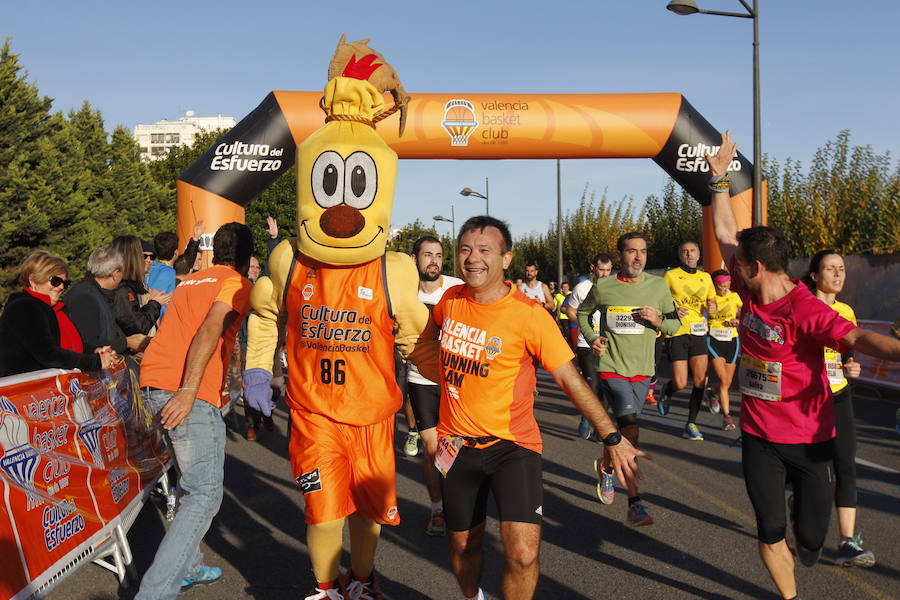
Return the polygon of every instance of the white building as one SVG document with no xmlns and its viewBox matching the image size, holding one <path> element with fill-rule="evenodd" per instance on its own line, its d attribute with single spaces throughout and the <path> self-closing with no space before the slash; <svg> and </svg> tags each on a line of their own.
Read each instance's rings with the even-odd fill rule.
<svg viewBox="0 0 900 600">
<path fill-rule="evenodd" d="M 201 133 L 221 129 L 229 130 L 235 126 L 236 120 L 232 117 L 227 117 L 220 114 L 213 117 L 195 117 L 193 111 L 186 111 L 185 116 L 175 121 L 163 119 L 152 125 L 136 124 L 134 131 L 134 139 L 139 143 L 142 160 L 157 160 L 165 156 L 169 148 L 181 145 L 192 146 L 196 135 Z"/>
</svg>

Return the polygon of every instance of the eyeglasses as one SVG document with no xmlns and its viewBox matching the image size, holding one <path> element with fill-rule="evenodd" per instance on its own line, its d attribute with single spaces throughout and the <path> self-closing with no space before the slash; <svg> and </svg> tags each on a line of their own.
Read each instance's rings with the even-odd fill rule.
<svg viewBox="0 0 900 600">
<path fill-rule="evenodd" d="M 57 287 L 62 286 L 65 290 L 70 286 L 72 282 L 68 279 L 64 279 L 58 276 L 54 276 L 49 279 L 49 284 L 53 287 Z"/>
<path fill-rule="evenodd" d="M 152 253 L 145 253 L 144 256 L 145 260 L 149 260 L 152 261 L 156 260 L 156 254 Z"/>
</svg>

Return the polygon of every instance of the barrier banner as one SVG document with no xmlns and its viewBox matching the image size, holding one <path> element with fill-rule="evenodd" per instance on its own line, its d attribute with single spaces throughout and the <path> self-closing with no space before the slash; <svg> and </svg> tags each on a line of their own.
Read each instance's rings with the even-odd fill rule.
<svg viewBox="0 0 900 600">
<path fill-rule="evenodd" d="M 169 459 L 161 433 L 144 410 L 132 372 L 124 362 L 101 375 L 69 372 L 23 380 L 22 376 L 0 379 L 0 484 L 3 488 L 0 503 L 0 598 L 26 598 L 60 576 L 61 572 L 111 538 L 111 532 L 126 511 L 142 501 L 143 492 L 165 469 Z"/>
<path fill-rule="evenodd" d="M 874 384 L 878 384 L 900 390 L 900 363 L 885 360 L 867 355 L 856 351 L 853 359 L 861 364 L 861 373 L 857 380 Z M 868 329 L 880 334 L 890 336 L 891 323 L 887 321 L 869 320 L 859 320 L 858 325 L 863 328 Z"/>
</svg>

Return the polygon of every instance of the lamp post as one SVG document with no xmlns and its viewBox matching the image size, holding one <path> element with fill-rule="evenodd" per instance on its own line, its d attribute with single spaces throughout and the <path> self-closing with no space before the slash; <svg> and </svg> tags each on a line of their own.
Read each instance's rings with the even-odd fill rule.
<svg viewBox="0 0 900 600">
<path fill-rule="evenodd" d="M 463 188 L 459 193 L 464 196 L 472 196 L 486 200 L 485 201 L 485 214 L 489 216 L 489 192 L 488 179 L 486 176 L 485 181 L 485 194 L 483 195 L 480 193 L 475 191 L 468 187 Z"/>
<path fill-rule="evenodd" d="M 432 217 L 434 221 L 448 222 L 451 223 L 452 233 L 452 254 L 453 274 L 455 278 L 457 275 L 456 240 L 455 229 L 455 217 L 454 206 L 451 204 L 451 218 L 443 217 L 445 216 L 437 215 Z"/>
<path fill-rule="evenodd" d="M 753 19 L 753 141 L 754 145 L 753 206 L 753 226 L 762 225 L 762 195 L 761 182 L 762 178 L 761 151 L 761 138 L 759 68 L 759 23 L 758 0 L 752 0 L 752 7 L 744 0 L 738 0 L 748 13 L 741 13 L 700 9 L 695 0 L 671 0 L 665 8 L 679 15 L 689 15 L 697 13 Z"/>
</svg>

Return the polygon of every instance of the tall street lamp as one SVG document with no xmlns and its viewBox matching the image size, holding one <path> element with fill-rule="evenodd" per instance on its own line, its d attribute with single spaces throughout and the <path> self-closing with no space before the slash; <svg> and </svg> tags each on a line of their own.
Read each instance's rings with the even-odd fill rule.
<svg viewBox="0 0 900 600">
<path fill-rule="evenodd" d="M 475 191 L 468 187 L 463 188 L 459 193 L 464 196 L 472 196 L 486 200 L 485 201 L 485 214 L 489 216 L 489 192 L 488 179 L 486 176 L 485 181 L 485 194 L 483 195 L 480 193 Z"/>
<path fill-rule="evenodd" d="M 754 136 L 753 214 L 753 226 L 763 225 L 762 206 L 762 195 L 761 182 L 762 178 L 761 149 L 761 138 L 759 70 L 759 23 L 758 0 L 752 0 L 752 8 L 746 0 L 738 0 L 748 13 L 741 13 L 700 9 L 695 0 L 672 0 L 667 4 L 667 9 L 679 15 L 689 15 L 697 13 L 744 18 L 749 18 L 753 20 L 753 104 Z"/>
<path fill-rule="evenodd" d="M 454 206 L 451 204 L 451 217 L 449 218 L 439 215 L 434 216 L 432 217 L 434 221 L 448 222 L 451 223 L 452 233 L 452 254 L 453 274 L 455 278 L 457 275 L 456 240 L 455 227 L 455 217 Z"/>
</svg>

